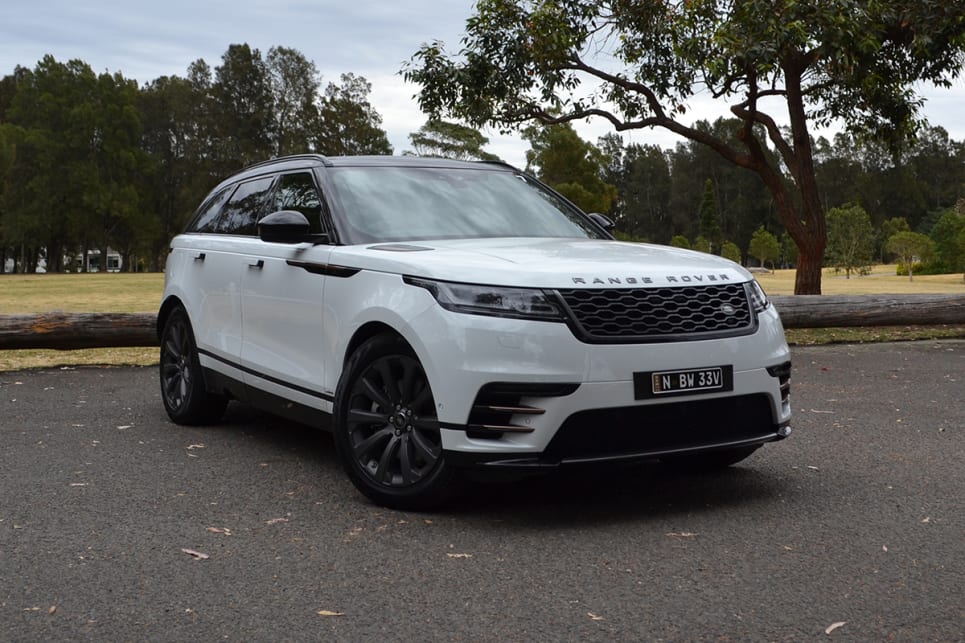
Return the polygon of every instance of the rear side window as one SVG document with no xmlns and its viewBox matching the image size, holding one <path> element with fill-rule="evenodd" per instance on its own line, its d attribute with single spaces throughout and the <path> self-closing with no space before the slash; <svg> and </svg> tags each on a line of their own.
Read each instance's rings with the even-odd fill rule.
<svg viewBox="0 0 965 643">
<path fill-rule="evenodd" d="M 222 210 L 222 216 L 218 219 L 217 232 L 224 234 L 243 235 L 255 235 L 257 220 L 265 214 L 266 197 L 272 186 L 273 178 L 269 176 L 240 184 Z"/>
<path fill-rule="evenodd" d="M 321 223 L 322 205 L 320 196 L 311 174 L 307 173 L 286 174 L 280 177 L 278 187 L 275 194 L 273 211 L 292 210 L 300 212 L 309 220 L 311 233 L 319 233 L 323 232 Z"/>
<path fill-rule="evenodd" d="M 234 189 L 234 186 L 229 186 L 220 191 L 208 199 L 201 207 L 190 224 L 187 229 L 188 232 L 204 232 L 211 233 L 216 231 L 218 217 L 221 212 L 222 207 Z"/>
</svg>

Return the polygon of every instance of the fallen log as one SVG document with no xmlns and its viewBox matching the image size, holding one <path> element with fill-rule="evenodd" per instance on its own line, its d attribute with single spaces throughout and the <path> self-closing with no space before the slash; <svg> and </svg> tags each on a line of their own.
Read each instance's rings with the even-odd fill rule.
<svg viewBox="0 0 965 643">
<path fill-rule="evenodd" d="M 774 296 L 770 297 L 780 315 L 785 328 L 819 328 L 844 327 L 961 324 L 965 324 L 965 294 L 914 294 L 910 295 L 814 295 Z"/>
<path fill-rule="evenodd" d="M 781 316 L 785 328 L 821 328 L 838 327 L 965 324 L 965 294 L 917 295 L 848 295 L 774 296 L 770 297 Z M 0 315 L 0 350 L 21 349 L 47 349 L 68 350 L 90 348 L 128 347 L 146 347 L 159 345 L 155 329 L 156 315 L 152 313 L 74 313 L 53 312 L 37 314 Z"/>
<path fill-rule="evenodd" d="M 158 346 L 158 340 L 155 327 L 157 316 L 153 313 L 68 313 L 56 311 L 47 313 L 14 315 L 0 315 L 0 349 L 48 349 L 67 350 L 97 348 Z"/>
</svg>

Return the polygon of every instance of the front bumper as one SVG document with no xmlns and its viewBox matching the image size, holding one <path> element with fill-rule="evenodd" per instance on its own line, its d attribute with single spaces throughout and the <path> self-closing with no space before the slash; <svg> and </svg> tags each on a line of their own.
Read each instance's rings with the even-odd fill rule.
<svg viewBox="0 0 965 643">
<path fill-rule="evenodd" d="M 707 400 L 589 410 L 575 413 L 563 422 L 544 450 L 532 452 L 446 451 L 446 460 L 457 466 L 495 469 L 544 470 L 563 466 L 642 461 L 673 455 L 749 447 L 783 439 L 791 433 L 789 421 L 774 425 L 771 420 L 770 401 L 766 395 L 757 394 Z M 467 426 L 466 433 L 471 434 L 473 430 Z"/>
</svg>

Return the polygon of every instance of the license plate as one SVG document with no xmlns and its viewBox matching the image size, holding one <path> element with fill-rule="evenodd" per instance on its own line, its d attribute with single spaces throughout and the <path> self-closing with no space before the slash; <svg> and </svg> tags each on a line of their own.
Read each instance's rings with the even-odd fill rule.
<svg viewBox="0 0 965 643">
<path fill-rule="evenodd" d="M 684 370 L 634 373 L 634 399 L 644 399 L 704 393 L 729 391 L 733 390 L 733 367 L 728 365 Z"/>
</svg>

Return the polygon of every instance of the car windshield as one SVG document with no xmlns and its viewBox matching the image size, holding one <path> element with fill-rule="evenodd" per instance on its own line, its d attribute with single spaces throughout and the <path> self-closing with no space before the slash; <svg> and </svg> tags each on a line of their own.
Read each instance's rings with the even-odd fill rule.
<svg viewBox="0 0 965 643">
<path fill-rule="evenodd" d="M 366 167 L 332 167 L 331 174 L 337 202 L 350 243 L 457 238 L 516 237 L 604 238 L 602 234 L 572 206 L 524 175 L 492 168 Z"/>
</svg>

